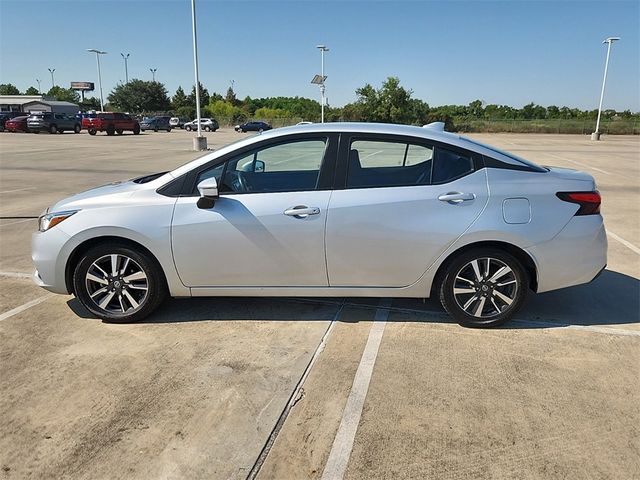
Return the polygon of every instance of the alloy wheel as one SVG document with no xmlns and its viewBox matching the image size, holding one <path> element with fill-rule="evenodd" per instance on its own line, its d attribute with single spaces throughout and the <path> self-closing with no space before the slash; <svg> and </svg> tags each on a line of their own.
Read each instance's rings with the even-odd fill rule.
<svg viewBox="0 0 640 480">
<path fill-rule="evenodd" d="M 147 298 L 149 289 L 149 280 L 145 271 L 138 263 L 128 256 L 120 254 L 109 254 L 99 258 L 92 263 L 85 276 L 86 290 L 92 302 L 100 309 L 114 315 L 131 314 L 142 306 Z"/>
<path fill-rule="evenodd" d="M 488 257 L 484 258 L 477 258 L 464 265 L 456 274 L 453 286 L 453 294 L 456 302 L 462 310 L 473 317 L 486 319 L 497 316 L 509 309 L 515 300 L 519 289 L 518 280 L 514 271 L 504 262 L 496 258 Z"/>
</svg>

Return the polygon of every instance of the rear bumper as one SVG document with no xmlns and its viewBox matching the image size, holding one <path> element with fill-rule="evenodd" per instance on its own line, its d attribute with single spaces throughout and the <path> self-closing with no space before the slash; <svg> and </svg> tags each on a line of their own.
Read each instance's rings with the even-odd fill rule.
<svg viewBox="0 0 640 480">
<path fill-rule="evenodd" d="M 591 282 L 607 265 L 607 239 L 603 221 L 600 215 L 574 216 L 558 235 L 551 240 L 526 249 L 536 262 L 538 271 L 538 293 L 544 292 Z"/>
</svg>

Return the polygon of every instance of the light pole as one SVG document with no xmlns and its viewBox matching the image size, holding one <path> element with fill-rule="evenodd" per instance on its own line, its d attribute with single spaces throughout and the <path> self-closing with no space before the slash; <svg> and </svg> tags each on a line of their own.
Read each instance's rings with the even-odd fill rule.
<svg viewBox="0 0 640 480">
<path fill-rule="evenodd" d="M 197 135 L 193 140 L 193 147 L 195 151 L 202 151 L 207 149 L 207 137 L 202 136 L 201 125 L 200 94 L 199 87 L 200 85 L 199 78 L 197 48 L 196 17 L 195 0 L 191 0 L 192 18 L 192 37 L 193 43 L 194 63 L 195 85 L 196 107 Z"/>
<path fill-rule="evenodd" d="M 54 67 L 53 69 L 49 68 L 48 69 L 48 70 L 50 73 L 51 74 L 52 88 L 55 86 L 54 77 L 54 73 L 56 69 Z"/>
<path fill-rule="evenodd" d="M 104 55 L 108 53 L 106 51 L 102 51 L 95 49 L 87 49 L 88 52 L 95 53 L 96 55 L 99 84 L 100 96 L 100 101 L 101 111 L 104 111 L 103 94 L 101 79 L 100 55 Z"/>
<path fill-rule="evenodd" d="M 157 68 L 150 68 L 149 70 L 151 71 L 152 75 L 152 81 L 155 82 L 155 74 L 157 70 Z"/>
<path fill-rule="evenodd" d="M 326 78 L 324 74 L 324 53 L 330 50 L 324 45 L 318 45 L 316 46 L 321 52 L 321 81 L 320 85 L 321 99 L 321 123 L 324 123 L 325 94 L 325 82 Z"/>
<path fill-rule="evenodd" d="M 38 85 L 38 92 L 41 96 L 41 80 L 36 78 L 36 81 Z"/>
<path fill-rule="evenodd" d="M 611 48 L 613 42 L 621 39 L 618 37 L 609 37 L 602 42 L 604 44 L 608 44 L 607 48 L 607 52 L 604 73 L 598 112 L 596 127 L 595 132 L 592 133 L 591 138 L 593 140 L 600 140 L 601 134 L 599 130 L 601 115 L 604 94 L 606 81 Z"/>
<path fill-rule="evenodd" d="M 124 61 L 125 67 L 125 83 L 129 84 L 128 83 L 128 67 L 127 62 L 130 55 L 128 52 L 126 55 L 123 53 L 121 53 L 121 55 Z"/>
</svg>

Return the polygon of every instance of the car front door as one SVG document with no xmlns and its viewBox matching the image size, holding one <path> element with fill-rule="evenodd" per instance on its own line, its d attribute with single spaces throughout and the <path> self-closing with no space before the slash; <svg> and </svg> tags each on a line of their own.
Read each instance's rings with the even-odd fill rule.
<svg viewBox="0 0 640 480">
<path fill-rule="evenodd" d="M 282 140 L 270 140 L 244 149 L 191 173 L 190 188 L 195 195 L 197 183 L 214 176 L 218 183 L 220 194 L 212 208 L 198 208 L 196 196 L 182 196 L 177 200 L 172 225 L 172 245 L 176 267 L 183 283 L 190 287 L 253 287 L 328 286 L 324 242 L 324 231 L 337 148 L 337 139 L 330 135 L 297 136 Z"/>
<path fill-rule="evenodd" d="M 379 136 L 352 137 L 341 143 L 340 165 L 338 179 L 342 178 L 341 188 L 334 191 L 330 201 L 326 232 L 327 263 L 330 286 L 403 287 L 414 284 L 436 260 L 479 216 L 488 200 L 488 191 L 485 170 L 476 170 L 473 154 L 404 137 Z"/>
</svg>

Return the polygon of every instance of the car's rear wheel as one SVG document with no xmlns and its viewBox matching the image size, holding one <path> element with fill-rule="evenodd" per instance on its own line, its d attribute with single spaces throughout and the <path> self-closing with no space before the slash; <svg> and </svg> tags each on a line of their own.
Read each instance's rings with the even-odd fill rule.
<svg viewBox="0 0 640 480">
<path fill-rule="evenodd" d="M 116 129 L 116 133 L 119 135 L 122 135 L 123 133 L 123 129 Z"/>
<path fill-rule="evenodd" d="M 126 323 L 138 321 L 152 313 L 166 297 L 167 289 L 163 274 L 155 259 L 126 245 L 117 243 L 109 243 L 96 246 L 84 254 L 75 268 L 73 278 L 75 294 L 84 306 L 93 314 L 107 322 L 116 323 Z"/>
<path fill-rule="evenodd" d="M 169 127 L 165 130 L 168 132 L 172 132 L 170 131 L 172 130 L 171 127 Z"/>
<path fill-rule="evenodd" d="M 115 127 L 113 126 L 108 126 L 106 130 L 107 135 L 111 136 L 115 135 Z"/>
<path fill-rule="evenodd" d="M 58 129 L 57 133 L 60 134 L 64 133 L 64 129 Z"/>
<path fill-rule="evenodd" d="M 88 128 L 88 133 L 91 135 L 96 135 L 97 131 L 95 128 L 90 128 L 89 130 Z"/>
<path fill-rule="evenodd" d="M 50 126 L 49 131 L 52 134 L 54 134 L 58 132 L 57 126 L 55 124 Z"/>
<path fill-rule="evenodd" d="M 133 133 L 134 135 L 138 135 L 139 134 L 141 130 L 139 125 L 135 125 L 133 129 Z"/>
<path fill-rule="evenodd" d="M 78 124 L 76 124 L 74 128 L 74 133 L 76 133 L 77 134 L 81 132 L 81 126 Z"/>
<path fill-rule="evenodd" d="M 212 131 L 211 130 L 211 127 L 207 125 L 207 126 L 204 127 L 204 130 L 208 132 Z"/>
<path fill-rule="evenodd" d="M 192 131 L 192 127 L 190 125 L 186 125 L 188 126 L 184 127 L 187 131 Z"/>
<path fill-rule="evenodd" d="M 464 253 L 454 259 L 447 265 L 439 287 L 439 297 L 444 308 L 452 317 L 462 325 L 470 327 L 492 327 L 500 325 L 512 318 L 522 305 L 526 297 L 529 281 L 525 270 L 516 258 L 502 250 L 487 248 L 478 248 Z"/>
<path fill-rule="evenodd" d="M 156 127 L 152 130 L 154 130 L 154 132 L 158 132 L 158 127 Z"/>
</svg>

